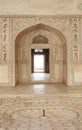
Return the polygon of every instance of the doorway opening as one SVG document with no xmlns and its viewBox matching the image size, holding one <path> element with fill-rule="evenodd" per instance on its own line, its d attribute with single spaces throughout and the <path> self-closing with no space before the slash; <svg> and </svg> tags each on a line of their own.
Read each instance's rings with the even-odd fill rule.
<svg viewBox="0 0 82 130">
<path fill-rule="evenodd" d="M 30 79 L 35 80 L 49 80 L 49 49 L 31 49 L 31 70 L 32 78 Z"/>
<path fill-rule="evenodd" d="M 40 55 L 36 54 L 34 56 L 34 73 L 36 73 L 40 72 L 38 73 L 43 72 L 45 71 L 44 62 L 44 55 L 42 54 L 43 55 L 38 54 Z"/>
</svg>

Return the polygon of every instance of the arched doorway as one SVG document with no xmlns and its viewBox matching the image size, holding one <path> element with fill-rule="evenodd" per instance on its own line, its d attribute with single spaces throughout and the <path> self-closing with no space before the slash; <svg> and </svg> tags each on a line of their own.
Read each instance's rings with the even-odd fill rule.
<svg viewBox="0 0 82 130">
<path fill-rule="evenodd" d="M 31 75 L 31 74 L 34 70 L 33 55 L 35 55 L 35 51 L 38 50 L 44 51 L 43 52 L 42 54 L 45 54 L 46 56 L 46 60 L 44 61 L 45 63 L 44 70 L 42 71 L 47 71 L 45 70 L 46 68 L 50 76 L 48 80 L 42 80 L 41 83 L 48 82 L 66 83 L 67 81 L 67 52 L 66 41 L 64 36 L 60 31 L 56 29 L 43 24 L 39 24 L 34 26 L 33 26 L 26 29 L 19 33 L 17 37 L 16 38 L 15 51 L 16 49 L 16 83 L 24 83 L 33 82 Z M 41 51 L 37 53 L 41 56 Z M 47 55 L 46 53 L 43 53 L 47 51 Z M 37 82 L 36 80 L 35 82 Z M 40 80 L 39 81 L 40 83 Z"/>
<path fill-rule="evenodd" d="M 39 81 L 42 80 L 40 81 L 44 80 L 42 81 L 49 80 L 50 76 L 49 75 L 49 49 L 45 49 L 40 48 L 36 49 L 38 48 L 34 49 L 31 49 L 31 75 L 32 75 L 31 79 L 34 81 L 35 79 L 35 81 Z M 32 40 L 32 45 L 38 45 L 38 47 L 43 44 L 44 45 L 48 44 L 48 38 L 47 38 L 43 35 L 39 35 L 35 36 Z M 44 46 L 42 47 L 44 48 Z"/>
</svg>

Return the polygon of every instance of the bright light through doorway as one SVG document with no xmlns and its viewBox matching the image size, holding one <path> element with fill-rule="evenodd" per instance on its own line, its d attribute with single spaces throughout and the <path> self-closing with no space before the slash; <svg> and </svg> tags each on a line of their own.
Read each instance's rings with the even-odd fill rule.
<svg viewBox="0 0 82 130">
<path fill-rule="evenodd" d="M 45 70 L 44 65 L 44 55 L 34 55 L 34 72 L 37 72 L 35 73 L 40 72 L 44 72 L 44 68 Z"/>
</svg>

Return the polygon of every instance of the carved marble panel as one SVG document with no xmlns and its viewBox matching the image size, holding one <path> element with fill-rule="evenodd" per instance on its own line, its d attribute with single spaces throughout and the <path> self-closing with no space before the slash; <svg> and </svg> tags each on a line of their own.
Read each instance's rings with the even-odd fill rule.
<svg viewBox="0 0 82 130">
<path fill-rule="evenodd" d="M 73 18 L 72 19 L 72 26 L 73 40 L 73 61 L 79 61 L 79 53 L 80 55 L 79 51 L 80 53 L 79 46 L 80 48 L 79 37 L 80 39 L 79 30 L 80 32 L 79 27 L 79 18 L 75 18 L 77 17 Z"/>
<path fill-rule="evenodd" d="M 10 22 L 8 17 L 4 17 L 6 18 L 2 18 L 2 28 L 3 26 L 2 33 L 2 43 L 3 57 L 3 64 L 7 64 L 8 62 L 8 60 L 9 56 L 8 58 L 9 48 L 8 50 L 9 46 L 9 26 Z"/>
</svg>

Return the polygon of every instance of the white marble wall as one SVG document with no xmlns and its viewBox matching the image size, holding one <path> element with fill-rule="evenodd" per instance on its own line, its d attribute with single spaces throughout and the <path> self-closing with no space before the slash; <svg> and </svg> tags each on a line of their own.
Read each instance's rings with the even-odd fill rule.
<svg viewBox="0 0 82 130">
<path fill-rule="evenodd" d="M 64 69 L 61 73 L 61 75 L 64 75 L 64 80 L 67 85 L 72 86 L 78 85 L 82 85 L 82 80 L 81 82 L 82 76 L 82 43 L 81 45 L 82 40 L 81 36 L 82 32 L 82 20 L 81 16 L 1 16 L 0 19 L 0 86 L 15 86 L 15 82 L 17 78 L 17 73 L 15 73 L 17 69 L 15 71 L 16 66 L 15 65 L 15 47 L 16 41 L 15 41 L 17 36 L 20 36 L 21 39 L 24 35 L 25 34 L 19 35 L 20 31 L 25 32 L 25 29 L 30 31 L 32 28 L 35 29 L 36 25 L 39 24 L 45 25 L 50 27 L 51 28 L 51 32 L 53 35 L 55 31 L 57 37 L 58 36 L 61 40 L 62 42 L 66 44 L 66 49 L 64 49 L 63 53 L 65 53 L 64 56 L 67 56 L 63 59 L 64 61 Z M 53 67 L 57 66 L 55 73 L 57 72 L 57 69 L 59 69 L 57 64 Z M 22 69 L 25 68 L 27 69 L 23 63 Z M 24 74 L 22 77 L 22 78 L 26 77 L 26 76 L 25 72 Z M 52 77 L 53 81 L 54 80 L 53 78 L 53 74 Z M 30 52 L 29 52 L 29 56 L 30 56 Z M 28 67 L 30 65 L 29 63 Z M 23 80 L 21 79 L 20 79 L 21 81 Z M 29 74 L 30 76 L 30 71 Z M 58 76 L 57 73 L 56 75 Z M 29 76 L 28 79 L 30 78 Z M 27 44 L 29 44 L 28 42 Z M 51 44 L 50 46 L 52 46 Z M 66 64 L 67 62 L 67 66 Z M 29 51 L 29 48 L 28 50 Z M 67 60 L 64 60 L 65 59 Z"/>
</svg>

